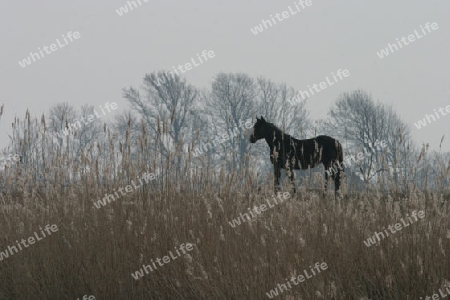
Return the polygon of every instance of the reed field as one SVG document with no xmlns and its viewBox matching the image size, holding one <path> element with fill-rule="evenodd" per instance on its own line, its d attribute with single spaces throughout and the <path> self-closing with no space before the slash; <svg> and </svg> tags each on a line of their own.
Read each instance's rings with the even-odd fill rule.
<svg viewBox="0 0 450 300">
<path fill-rule="evenodd" d="M 2 93 L 0 104 L 0 300 L 450 300 L 450 115 L 449 54 L 450 1 L 347 1 L 290 0 L 284 1 L 184 1 L 135 0 L 81 1 L 5 1 L 0 19 L 4 49 L 0 52 Z"/>
<path fill-rule="evenodd" d="M 183 145 L 176 145 L 171 153 L 163 158 L 156 149 L 162 136 L 150 136 L 143 127 L 140 135 L 131 137 L 128 131 L 122 144 L 105 126 L 107 141 L 85 150 L 86 156 L 68 167 L 69 148 L 58 147 L 43 133 L 32 137 L 30 128 L 24 127 L 20 137 L 13 141 L 11 151 L 30 155 L 1 171 L 0 218 L 0 251 L 10 253 L 0 261 L 0 299 L 81 299 L 85 295 L 103 299 L 269 299 L 270 292 L 293 277 L 310 272 L 316 263 L 326 263 L 327 268 L 281 292 L 273 299 L 420 299 L 437 293 L 450 283 L 450 227 L 449 212 L 450 188 L 431 189 L 411 183 L 406 186 L 394 186 L 389 176 L 380 180 L 380 185 L 371 185 L 360 191 L 355 191 L 344 184 L 343 194 L 336 199 L 331 189 L 324 197 L 320 190 L 311 188 L 311 182 L 302 182 L 296 193 L 292 193 L 286 182 L 281 192 L 289 192 L 290 198 L 233 227 L 229 223 L 253 207 L 263 204 L 274 195 L 273 184 L 258 184 L 257 165 L 250 163 L 234 170 L 212 167 L 207 155 L 195 158 L 195 168 L 191 168 L 194 158 L 188 153 L 182 153 Z M 99 208 L 93 204 L 146 173 L 157 173 L 152 180 Z M 407 219 L 414 212 L 424 211 L 425 216 L 369 246 L 363 242 L 383 229 Z M 11 255 L 7 246 L 17 246 L 18 241 L 41 234 L 41 239 Z M 154 260 L 157 268 L 136 279 L 131 275 Z M 156 259 L 175 253 L 176 249 L 182 254 L 163 264 L 156 264 Z M 41 228 L 54 223 L 58 229 L 42 239 Z M 448 178 L 449 166 L 448 162 L 442 164 L 442 178 Z M 182 244 L 191 244 L 193 248 L 184 254 L 179 249 Z M 323 175 L 312 178 L 316 186 L 323 185 Z M 39 148 L 29 141 L 39 139 Z M 28 126 L 45 126 L 29 121 Z"/>
</svg>

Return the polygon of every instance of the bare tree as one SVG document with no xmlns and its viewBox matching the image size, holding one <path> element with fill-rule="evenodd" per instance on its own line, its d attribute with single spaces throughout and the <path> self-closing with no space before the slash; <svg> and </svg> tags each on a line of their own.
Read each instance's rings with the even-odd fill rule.
<svg viewBox="0 0 450 300">
<path fill-rule="evenodd" d="M 306 109 L 306 100 L 299 103 L 294 103 L 290 100 L 295 97 L 299 93 L 294 89 L 284 84 L 278 84 L 262 77 L 257 78 L 257 86 L 258 96 L 256 101 L 257 103 L 257 107 L 256 112 L 261 114 L 268 120 L 281 126 L 284 130 L 288 131 L 297 138 L 307 138 L 308 133 L 312 134 L 311 128 L 312 129 L 307 110 Z"/>
<path fill-rule="evenodd" d="M 373 178 L 377 177 L 381 172 L 386 172 L 394 175 L 394 181 L 398 184 L 398 172 L 403 169 L 401 165 L 406 163 L 405 156 L 410 155 L 409 150 L 411 146 L 411 140 L 408 128 L 390 106 L 374 102 L 371 95 L 361 90 L 357 90 L 350 93 L 343 93 L 338 99 L 328 113 L 330 117 L 325 126 L 337 136 L 345 141 L 345 145 L 354 151 L 364 150 L 364 158 L 358 166 L 359 171 L 366 182 Z M 386 143 L 387 147 L 379 147 L 382 142 Z"/>
<path fill-rule="evenodd" d="M 76 120 L 77 114 L 75 108 L 67 103 L 60 103 L 50 108 L 49 119 L 50 117 L 50 126 L 49 130 L 57 140 L 61 148 L 66 140 L 68 141 L 69 130 L 69 126 Z M 63 138 L 66 137 L 66 139 Z"/>
<path fill-rule="evenodd" d="M 203 112 L 214 134 L 200 143 L 201 148 L 200 153 L 211 150 L 221 158 L 231 156 L 231 160 L 228 160 L 229 166 L 237 167 L 242 163 L 249 148 L 249 143 L 245 134 L 247 122 L 247 129 L 251 126 L 250 121 L 255 109 L 254 101 L 256 96 L 254 80 L 247 75 L 242 73 L 219 73 L 215 78 L 212 84 L 212 91 L 204 96 L 205 106 Z M 211 144 L 215 145 L 209 149 L 208 148 Z M 217 142 L 217 137 L 221 138 Z"/>
<path fill-rule="evenodd" d="M 198 90 L 190 84 L 187 84 L 185 79 L 181 79 L 178 75 L 170 74 L 167 72 L 162 71 L 144 75 L 143 88 L 144 94 L 142 97 L 139 90 L 131 87 L 123 90 L 123 97 L 128 100 L 132 108 L 144 121 L 154 136 L 161 135 L 166 139 L 161 144 L 161 150 L 162 156 L 166 154 L 169 148 L 177 146 L 181 142 L 186 142 L 185 138 L 188 134 L 193 123 L 192 112 L 195 108 L 194 105 L 199 96 Z"/>
<path fill-rule="evenodd" d="M 95 141 L 102 137 L 103 128 L 104 122 L 98 119 L 94 106 L 83 105 L 79 111 L 65 103 L 61 103 L 50 108 L 50 120 L 51 122 L 50 131 L 52 135 L 51 142 L 56 141 L 61 149 L 66 149 L 66 152 L 69 156 L 69 161 L 74 162 L 80 160 L 80 157 L 87 154 L 87 149 L 90 149 Z"/>
<path fill-rule="evenodd" d="M 142 122 L 146 123 L 141 115 L 132 110 L 126 110 L 121 113 L 115 116 L 114 121 L 113 127 L 114 133 L 114 137 L 117 146 L 120 146 L 120 143 L 124 144 L 124 137 L 126 137 L 127 131 L 130 136 L 131 140 L 137 140 L 141 136 L 142 130 Z"/>
</svg>

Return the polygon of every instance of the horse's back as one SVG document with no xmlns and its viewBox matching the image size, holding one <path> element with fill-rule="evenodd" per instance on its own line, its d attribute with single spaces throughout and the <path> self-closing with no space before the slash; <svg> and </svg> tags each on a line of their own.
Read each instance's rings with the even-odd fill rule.
<svg viewBox="0 0 450 300">
<path fill-rule="evenodd" d="M 313 138 L 315 139 L 320 142 L 320 141 L 323 142 L 331 142 L 335 143 L 337 141 L 336 139 L 326 135 L 320 135 Z"/>
</svg>

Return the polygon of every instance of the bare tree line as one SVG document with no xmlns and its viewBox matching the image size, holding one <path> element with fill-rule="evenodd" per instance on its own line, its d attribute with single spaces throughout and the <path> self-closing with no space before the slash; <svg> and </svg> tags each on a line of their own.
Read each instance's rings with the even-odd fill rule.
<svg viewBox="0 0 450 300">
<path fill-rule="evenodd" d="M 264 143 L 252 145 L 248 142 L 249 129 L 242 126 L 242 122 L 261 115 L 296 138 L 307 138 L 320 134 L 328 134 L 340 140 L 346 153 L 353 153 L 366 149 L 368 154 L 361 162 L 347 170 L 347 180 L 356 184 L 374 182 L 387 187 L 391 181 L 396 185 L 420 184 L 428 187 L 449 184 L 449 153 L 431 152 L 426 145 L 418 146 L 412 141 L 409 127 L 390 106 L 374 101 L 371 95 L 361 90 L 340 94 L 328 112 L 328 118 L 320 121 L 318 126 L 314 126 L 309 116 L 305 101 L 294 105 L 288 103 L 299 91 L 282 83 L 276 83 L 264 77 L 253 78 L 243 73 L 220 73 L 215 76 L 209 90 L 201 90 L 190 84 L 182 77 L 169 75 L 165 70 L 144 75 L 141 88 L 130 87 L 123 89 L 123 97 L 129 103 L 129 109 L 116 116 L 114 121 L 108 124 L 97 121 L 72 132 L 66 137 L 56 135 L 75 119 L 91 113 L 95 107 L 84 105 L 79 111 L 66 103 L 56 105 L 50 109 L 48 118 L 32 119 L 28 110 L 23 121 L 16 119 L 12 125 L 13 131 L 7 151 L 18 153 L 21 157 L 21 163 L 25 168 L 36 169 L 36 180 L 51 163 L 48 159 L 53 152 L 62 154 L 68 166 L 75 162 L 82 162 L 87 166 L 93 163 L 94 154 L 106 148 L 114 149 L 114 155 L 96 163 L 103 167 L 108 164 L 115 174 L 124 174 L 120 163 L 125 157 L 133 158 L 135 154 L 134 147 L 144 147 L 148 156 L 157 157 L 162 164 L 168 159 L 176 163 L 179 172 L 198 167 L 237 169 L 249 163 L 254 164 L 254 170 L 263 173 L 271 170 L 268 150 Z M 194 159 L 195 165 L 186 166 L 181 156 L 174 156 L 173 153 L 189 150 L 190 156 L 201 143 L 209 143 L 218 136 L 232 137 L 212 147 L 204 154 Z M 370 148 L 377 141 L 386 141 L 387 147 L 382 150 Z M 434 179 L 443 175 L 447 179 L 438 183 Z M 165 83 L 157 84 L 156 78 L 165 78 Z M 148 165 L 148 170 L 157 167 Z M 321 169 L 313 172 L 325 171 Z"/>
</svg>

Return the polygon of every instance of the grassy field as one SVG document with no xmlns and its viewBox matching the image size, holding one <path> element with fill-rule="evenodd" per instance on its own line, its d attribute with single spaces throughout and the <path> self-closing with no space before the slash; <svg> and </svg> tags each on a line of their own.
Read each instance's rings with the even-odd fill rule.
<svg viewBox="0 0 450 300">
<path fill-rule="evenodd" d="M 97 157 L 89 162 L 91 169 L 76 180 L 69 180 L 74 172 L 63 165 L 66 155 L 63 151 L 48 152 L 32 159 L 43 166 L 40 173 L 44 180 L 37 180 L 32 165 L 19 164 L 2 172 L 3 191 L 0 195 L 0 251 L 7 252 L 8 247 L 41 232 L 40 227 L 55 224 L 58 230 L 0 261 L 0 299 L 82 299 L 83 295 L 93 295 L 97 299 L 269 299 L 268 293 L 287 281 L 307 272 L 317 263 L 326 263 L 327 269 L 281 292 L 274 299 L 418 299 L 433 295 L 450 282 L 449 188 L 438 193 L 420 190 L 411 185 L 406 188 L 406 193 L 398 193 L 395 186 L 390 193 L 382 193 L 374 186 L 369 191 L 349 192 L 335 200 L 332 192 L 325 196 L 304 186 L 282 203 L 266 209 L 235 228 L 228 222 L 272 199 L 273 187 L 269 185 L 256 188 L 257 179 L 251 170 L 244 168 L 240 171 L 213 173 L 205 161 L 205 168 L 190 176 L 183 170 L 166 174 L 173 166 L 150 152 L 133 153 L 126 147 L 120 148 L 121 164 L 119 168 L 107 162 L 118 158 L 113 148 L 98 149 Z M 145 172 L 152 172 L 157 167 L 163 170 L 157 177 L 100 208 L 96 208 L 93 203 L 129 184 Z M 390 225 L 407 221 L 407 214 L 424 210 L 425 216 L 368 247 L 363 242 Z M 191 243 L 193 249 L 137 279 L 132 276 L 139 269 L 179 248 L 183 244 Z M 84 168 L 88 162 L 82 161 L 73 169 Z"/>
</svg>

